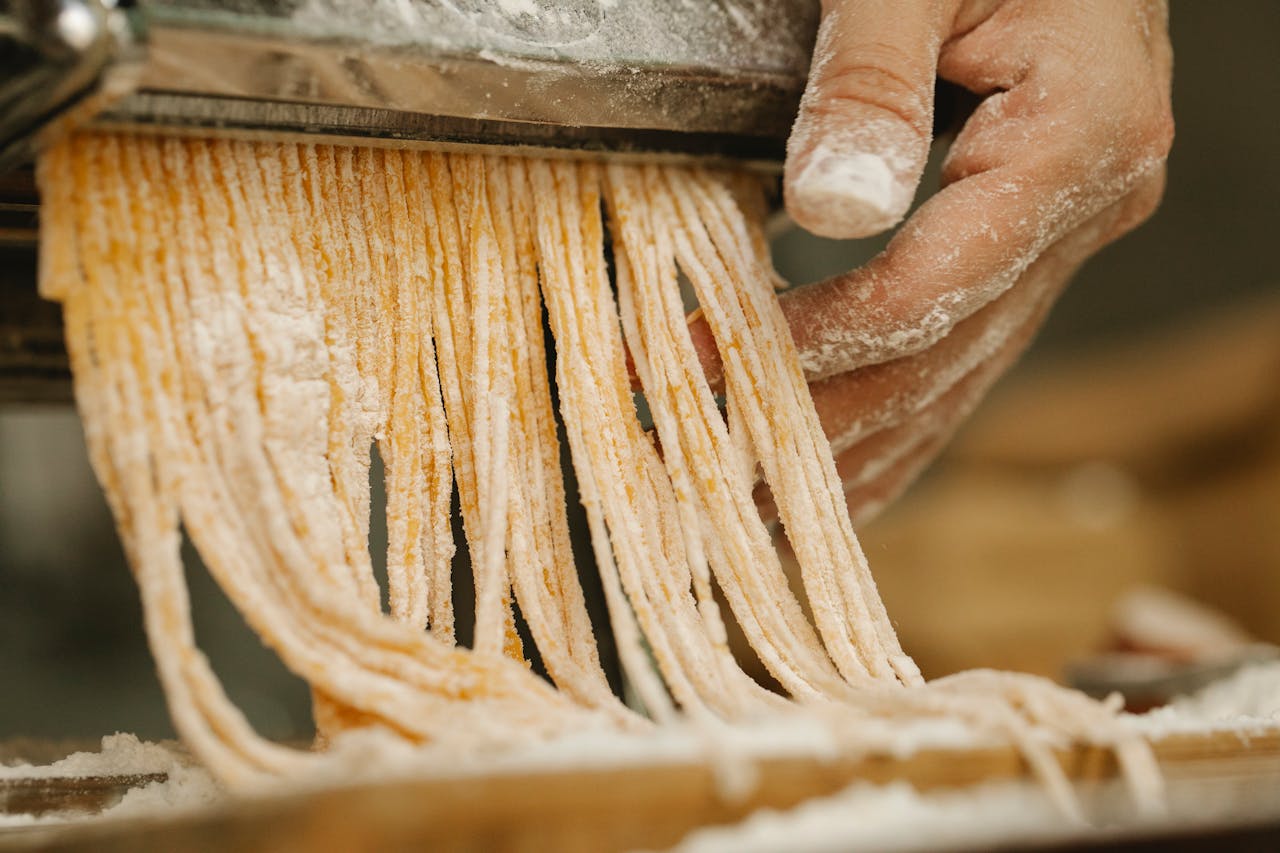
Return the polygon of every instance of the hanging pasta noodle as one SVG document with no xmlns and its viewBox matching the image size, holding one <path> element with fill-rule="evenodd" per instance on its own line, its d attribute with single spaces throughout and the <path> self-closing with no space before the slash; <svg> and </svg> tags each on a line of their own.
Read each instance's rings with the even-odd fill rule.
<svg viewBox="0 0 1280 853">
<path fill-rule="evenodd" d="M 772 277 L 753 248 L 752 235 L 725 186 L 703 173 L 614 168 L 608 174 L 623 230 L 629 218 L 648 218 L 653 231 L 622 240 L 625 252 L 637 246 L 657 252 L 665 273 L 647 282 L 634 276 L 634 264 L 620 264 L 620 293 L 648 291 L 652 300 L 676 293 L 674 269 L 661 257 L 674 251 L 696 289 L 726 367 L 726 383 L 741 423 L 755 429 L 748 446 L 768 449 L 761 461 L 785 525 L 792 519 L 787 532 L 802 563 L 808 541 L 825 533 L 842 553 L 825 578 L 816 572 L 805 580 L 812 609 L 846 621 L 822 633 L 838 669 L 840 648 L 858 643 L 858 626 L 874 628 L 858 661 L 873 673 L 893 672 L 904 686 L 922 687 L 915 664 L 901 651 L 845 512 L 843 494 L 780 310 L 771 292 Z M 1098 704 L 1044 681 L 1010 674 L 972 673 L 937 682 L 937 688 L 887 692 L 850 663 L 847 689 L 825 687 L 824 695 L 865 711 L 901 717 L 915 714 L 959 716 L 1008 736 L 1023 750 L 1032 766 L 1065 811 L 1075 810 L 1069 785 L 1037 726 L 1055 727 L 1075 739 L 1095 739 L 1115 745 L 1133 788 L 1144 808 L 1155 808 L 1161 783 L 1147 746 L 1113 720 L 1114 715 Z M 676 388 L 682 388 L 688 407 L 669 419 L 663 446 L 680 445 L 674 434 L 710 428 L 727 457 L 728 472 L 702 481 L 705 502 L 743 480 L 741 459 L 732 471 L 734 450 L 695 370 L 697 364 L 678 302 L 668 296 L 666 320 L 675 340 L 664 352 L 682 355 L 685 377 L 645 382 L 656 411 Z M 762 631 L 740 615 L 739 621 L 763 661 L 786 630 Z M 639 334 L 633 318 L 628 324 L 638 352 L 637 367 L 644 383 L 652 334 Z M 733 542 L 747 539 L 722 521 L 716 525 L 716 541 Z M 788 595 L 777 581 L 770 593 L 758 592 L 749 598 L 753 605 Z M 799 462 L 814 481 L 796 490 L 789 475 Z M 840 585 L 842 565 L 859 567 L 856 587 Z M 761 572 L 768 564 L 759 550 L 747 558 L 747 571 Z M 787 454 L 785 440 L 808 434 L 810 446 Z M 687 396 L 700 394 L 703 416 L 691 418 Z M 693 456 L 702 471 L 718 454 L 701 450 Z M 751 510 L 736 520 L 755 531 L 760 517 Z M 624 297 L 624 322 L 632 314 Z M 736 581 L 727 577 L 722 583 L 729 590 Z"/>
<path fill-rule="evenodd" d="M 687 169 L 293 145 L 82 134 L 43 155 L 42 293 L 62 302 L 85 435 L 142 594 L 149 640 L 178 732 L 223 780 L 242 784 L 299 773 L 317 758 L 260 739 L 228 699 L 196 645 L 179 551 L 183 529 L 254 630 L 314 691 L 317 723 L 326 740 L 374 727 L 410 744 L 444 741 L 477 751 L 559 736 L 590 726 L 630 730 L 645 723 L 610 691 L 572 554 L 541 311 L 554 334 L 559 405 L 621 663 L 650 719 L 738 722 L 805 704 L 838 730 L 866 721 L 954 715 L 1016 744 L 1066 810 L 1073 796 L 1050 748 L 1068 739 L 1113 745 L 1140 800 L 1154 802 L 1160 785 L 1148 747 L 1117 724 L 1113 710 L 1035 678 L 973 672 L 925 685 L 890 624 L 848 516 L 842 486 L 777 301 L 764 243 L 759 188 L 752 179 Z M 692 282 L 725 366 L 728 412 L 722 416 L 701 372 L 680 299 L 679 273 Z M 476 599 L 472 649 L 455 646 L 450 503 L 456 482 Z M 752 495 L 759 469 L 799 561 L 812 623 L 789 585 Z M 386 613 L 368 549 L 371 447 L 386 466 Z M 785 697 L 750 678 L 731 653 L 716 588 Z M 625 367 L 630 348 L 662 449 L 640 423 Z M 554 687 L 526 669 L 521 619 Z M 612 240 L 617 299 L 605 255 L 604 196 Z"/>
</svg>

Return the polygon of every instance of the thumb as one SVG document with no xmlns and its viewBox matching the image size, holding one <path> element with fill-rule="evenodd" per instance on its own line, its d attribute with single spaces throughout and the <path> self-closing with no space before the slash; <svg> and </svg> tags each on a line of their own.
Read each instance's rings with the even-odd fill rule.
<svg viewBox="0 0 1280 853">
<path fill-rule="evenodd" d="M 884 231 L 901 220 L 909 208 L 926 161 L 931 140 L 934 82 L 945 13 L 943 0 L 826 0 L 806 91 L 789 140 L 785 173 L 785 202 L 794 221 L 816 235 L 835 238 L 865 237 Z"/>
</svg>

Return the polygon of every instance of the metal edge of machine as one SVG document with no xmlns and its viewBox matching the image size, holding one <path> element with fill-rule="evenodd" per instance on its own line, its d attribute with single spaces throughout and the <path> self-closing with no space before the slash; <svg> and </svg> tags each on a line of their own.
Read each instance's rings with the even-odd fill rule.
<svg viewBox="0 0 1280 853">
<path fill-rule="evenodd" d="M 557 40 L 553 31 L 474 0 L 417 0 L 417 4 L 320 0 L 11 0 L 0 11 L 0 402 L 66 401 L 70 395 L 58 310 L 36 297 L 34 248 L 38 238 L 39 201 L 31 165 L 40 146 L 75 127 L 88 125 L 140 132 L 393 146 L 673 161 L 732 162 L 739 167 L 776 171 L 803 87 L 818 5 L 810 1 L 686 4 L 671 0 L 598 3 L 594 0 L 555 0 L 561 7 L 592 12 L 574 39 Z M 392 21 L 379 32 L 359 28 L 391 7 L 423 10 L 424 18 L 400 32 Z M 339 10 L 336 15 L 299 15 L 308 5 Z M 647 39 L 626 39 L 627 32 L 648 27 Z"/>
</svg>

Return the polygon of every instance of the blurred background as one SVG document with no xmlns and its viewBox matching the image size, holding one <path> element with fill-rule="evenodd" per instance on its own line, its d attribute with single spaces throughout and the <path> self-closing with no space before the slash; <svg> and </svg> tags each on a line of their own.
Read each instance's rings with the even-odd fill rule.
<svg viewBox="0 0 1280 853">
<path fill-rule="evenodd" d="M 1280 5 L 1267 0 L 1208 3 L 1173 0 L 1176 134 L 1165 203 L 1150 223 L 1090 261 L 1064 296 L 1028 356 L 994 391 L 945 455 L 903 499 L 860 534 L 904 644 L 930 676 L 983 665 L 1059 676 L 1067 665 L 1115 643 L 1114 608 L 1127 592 L 1147 585 L 1170 590 L 1219 610 L 1254 638 L 1280 643 L 1280 227 L 1280 80 L 1273 66 Z M 78 419 L 70 405 L 0 405 L 0 736 L 90 737 L 121 730 L 155 738 L 173 734 L 146 649 L 137 597 L 103 499 L 88 466 Z M 306 692 L 256 640 L 192 556 L 189 571 L 200 639 L 233 697 L 268 737 L 303 737 L 311 731 Z M 813 281 L 870 258 L 884 242 L 835 243 L 792 231 L 775 242 L 777 266 L 794 282 Z M 33 279 L 28 260 L 7 253 L 0 268 L 5 285 Z"/>
</svg>

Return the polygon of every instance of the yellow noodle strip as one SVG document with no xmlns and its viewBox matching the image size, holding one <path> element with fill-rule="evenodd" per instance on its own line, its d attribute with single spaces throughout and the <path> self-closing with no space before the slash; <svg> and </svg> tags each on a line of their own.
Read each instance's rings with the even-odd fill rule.
<svg viewBox="0 0 1280 853">
<path fill-rule="evenodd" d="M 544 665 L 556 685 L 585 704 L 626 713 L 610 689 L 601 664 L 572 556 L 559 452 L 543 342 L 542 319 L 533 230 L 533 204 L 525 176 L 497 157 L 483 160 L 497 243 L 506 275 L 504 308 L 492 333 L 504 347 L 515 385 L 510 441 L 509 564 L 520 607 Z"/>
<path fill-rule="evenodd" d="M 450 442 L 436 359 L 432 306 L 434 293 L 443 283 L 442 259 L 431 236 L 436 226 L 426 179 L 426 164 L 422 155 L 402 152 L 408 239 L 411 252 L 409 263 L 416 295 L 414 314 L 397 318 L 400 324 L 417 326 L 419 336 L 419 349 L 416 367 L 418 393 L 421 399 L 428 433 L 420 453 L 424 493 L 421 502 L 424 570 L 427 575 L 427 602 L 430 627 L 434 635 L 447 642 L 454 641 L 454 617 L 452 597 L 452 561 L 455 550 L 450 515 L 453 480 Z M 414 429 L 416 425 L 407 423 L 406 428 Z"/>
<path fill-rule="evenodd" d="M 741 404 L 784 525 L 800 563 L 816 622 L 834 662 L 847 679 L 855 683 L 869 675 L 880 680 L 896 677 L 918 684 L 919 672 L 898 645 L 853 532 L 828 447 L 801 372 L 798 357 L 788 331 L 765 271 L 750 253 L 750 238 L 739 222 L 725 222 L 725 211 L 735 209 L 726 190 L 703 174 L 673 177 L 668 171 L 665 182 L 681 224 L 675 237 L 677 256 L 695 288 L 725 363 L 726 382 Z"/>
<path fill-rule="evenodd" d="M 337 188 L 337 164 L 333 147 L 304 148 L 299 151 L 300 190 L 306 198 L 293 201 L 300 209 L 289 211 L 301 227 L 293 229 L 298 252 L 308 266 L 314 268 L 325 325 L 325 335 L 330 364 L 328 376 L 330 405 L 327 456 L 334 492 L 339 504 L 338 521 L 346 559 L 363 599 L 372 610 L 380 606 L 368 548 L 369 518 L 368 493 L 369 463 L 367 449 L 372 439 L 372 431 L 366 431 L 359 403 L 364 387 L 357 360 L 357 346 L 351 327 L 352 312 L 347 301 L 336 296 L 347 292 L 351 266 L 347 229 L 342 217 Z"/>
<path fill-rule="evenodd" d="M 971 672 L 925 685 L 897 642 L 846 513 L 842 488 L 765 266 L 759 186 L 741 177 L 682 170 L 335 148 L 105 136 L 73 137 L 43 156 L 42 293 L 62 300 L 88 448 L 142 591 L 148 635 L 178 732 L 220 777 L 242 786 L 301 772 L 317 759 L 262 740 L 228 699 L 195 643 L 179 549 L 183 524 L 215 577 L 263 640 L 313 688 L 322 735 L 375 725 L 412 743 L 449 739 L 471 750 L 560 735 L 590 725 L 634 725 L 608 688 L 573 565 L 541 326 L 540 293 L 556 339 L 560 404 L 618 648 L 627 674 L 651 716 L 737 719 L 786 707 L 740 670 L 729 651 L 713 584 L 718 583 L 759 658 L 793 696 L 814 706 L 833 731 L 856 742 L 864 720 L 954 716 L 1015 743 L 1065 813 L 1077 806 L 1052 747 L 1082 739 L 1113 747 L 1140 805 L 1156 806 L 1161 784 L 1148 745 L 1118 723 L 1113 709 L 1040 680 L 1003 673 Z M 453 648 L 449 503 L 456 479 L 476 589 L 476 651 Z M 703 380 L 678 298 L 677 263 L 696 288 L 726 367 L 727 424 Z M 792 594 L 750 495 L 759 465 L 799 558 L 817 632 Z M 386 465 L 389 617 L 383 615 L 368 553 L 369 448 L 376 440 Z M 624 366 L 623 328 L 653 412 L 662 454 L 640 427 Z M 557 691 L 527 672 L 514 621 L 512 589 Z M 615 305 L 603 256 L 602 181 L 607 184 L 619 291 Z"/>
<path fill-rule="evenodd" d="M 710 633 L 691 588 L 693 579 L 672 485 L 655 450 L 639 425 L 628 383 L 617 316 L 603 262 L 598 169 L 592 165 L 533 161 L 528 165 L 533 193 L 556 214 L 538 218 L 539 256 L 543 278 L 543 295 L 561 356 L 557 363 L 558 381 L 574 462 L 590 513 L 598 500 L 599 521 L 593 540 L 604 526 L 623 587 L 668 688 L 685 711 L 696 715 L 711 710 L 727 717 L 742 713 L 764 699 L 761 689 L 737 667 L 722 638 Z M 661 698 L 642 694 L 647 705 Z"/>
<path fill-rule="evenodd" d="M 782 568 L 753 500 L 750 481 L 742 475 L 741 450 L 734 448 L 704 378 L 686 326 L 677 284 L 672 235 L 674 212 L 655 184 L 656 171 L 612 166 L 608 171 L 618 259 L 619 297 L 631 351 L 663 444 L 664 458 L 681 506 L 693 514 L 681 527 L 701 542 L 703 529 L 715 532 L 706 539 L 716 558 L 719 582 L 753 646 L 772 675 L 795 696 L 813 698 L 839 689 L 837 675 L 788 586 Z"/>
<path fill-rule="evenodd" d="M 434 293 L 433 317 L 437 331 L 437 357 L 453 455 L 454 469 L 476 590 L 474 647 L 488 653 L 507 652 L 522 659 L 512 622 L 509 577 L 506 564 L 506 458 L 512 381 L 503 361 L 495 358 L 489 327 L 502 299 L 502 274 L 484 193 L 484 175 L 469 156 L 425 155 L 444 275 Z"/>
<path fill-rule="evenodd" d="M 190 213 L 194 204 L 207 228 L 192 228 L 178 216 L 173 242 L 157 243 L 161 267 L 181 277 L 173 282 L 151 271 L 119 276 L 107 286 L 84 287 L 68 297 L 70 312 L 89 311 L 89 327 L 72 348 L 88 347 L 119 375 L 108 388 L 134 383 L 153 389 L 151 409 L 101 400 L 100 393 L 83 386 L 81 399 L 88 432 L 147 598 L 155 604 L 147 622 L 181 727 L 199 753 L 231 778 L 242 778 L 196 721 L 207 718 L 221 738 L 243 736 L 242 728 L 200 673 L 198 655 L 173 656 L 174 607 L 185 613 L 185 605 L 152 598 L 174 581 L 163 581 L 155 543 L 172 543 L 176 560 L 177 513 L 138 520 L 128 500 L 148 492 L 137 484 L 153 479 L 140 464 L 151 458 L 175 491 L 184 521 L 218 579 L 253 625 L 290 666 L 329 697 L 387 721 L 410 737 L 431 739 L 465 730 L 482 739 L 516 740 L 555 730 L 576 718 L 570 706 L 516 665 L 448 649 L 359 605 L 349 573 L 317 562 L 290 521 L 280 484 L 318 486 L 308 474 L 309 459 L 295 459 L 263 437 L 263 419 L 315 392 L 321 421 L 328 413 L 323 369 L 314 379 L 306 360 L 327 357 L 320 327 L 271 328 L 270 351 L 255 358 L 254 334 L 265 334 L 255 323 L 283 323 L 288 311 L 305 302 L 305 286 L 296 276 L 279 274 L 297 259 L 282 258 L 293 243 L 265 217 L 255 216 L 229 184 L 270 195 L 275 166 L 266 152 L 237 143 L 166 142 L 166 186 L 191 199 L 172 206 Z M 68 172 L 44 173 L 45 181 L 85 179 L 90 171 L 109 187 L 90 199 L 102 209 L 111 209 L 103 200 L 147 191 L 107 157 L 120 145 L 155 164 L 161 142 L 110 138 L 76 146 Z M 163 282 L 164 297 L 192 303 L 170 315 L 190 325 L 124 353 L 94 348 L 105 333 L 94 328 L 94 312 L 113 328 L 148 329 L 164 308 L 133 295 L 148 282 Z M 88 244 L 80 266 L 107 274 L 150 256 L 122 248 L 94 250 L 107 226 L 84 215 L 77 222 L 76 244 Z M 178 340 L 198 347 L 192 356 L 171 361 L 188 369 L 179 384 L 163 353 L 178 353 Z M 99 301 L 120 289 L 123 319 L 113 321 Z M 235 242 L 181 241 L 184 232 L 189 237 L 235 233 Z M 180 433 L 193 423 L 210 430 L 205 443 Z M 119 411 L 138 413 L 127 430 L 111 417 Z M 143 454 L 117 446 L 122 435 L 150 450 Z M 211 258 L 209 270 L 175 259 Z M 142 197 L 138 209 L 160 209 L 153 198 Z M 80 384 L 105 384 L 91 370 Z M 312 340 L 280 338 L 306 329 Z M 205 409 L 178 415 L 186 403 Z M 202 459 L 190 454 L 204 446 Z"/>
<path fill-rule="evenodd" d="M 713 328 L 748 341 L 746 354 L 775 355 L 771 363 L 786 368 L 771 384 L 762 384 L 743 371 L 745 359 L 718 338 L 731 386 L 748 387 L 754 396 L 738 399 L 750 424 L 754 402 L 767 399 L 789 385 L 798 403 L 784 410 L 804 424 L 774 419 L 773 427 L 809 433 L 816 449 L 810 458 L 802 449 L 792 462 L 817 462 L 833 508 L 825 531 L 842 531 L 854 563 L 857 586 L 841 590 L 847 601 L 861 597 L 870 612 L 882 658 L 877 662 L 872 644 L 860 649 L 863 661 L 882 671 L 890 670 L 916 690 L 885 693 L 883 688 L 864 686 L 853 696 L 856 705 L 892 715 L 909 715 L 923 711 L 964 717 L 1009 736 L 1020 748 L 1064 813 L 1079 812 L 1074 796 L 1060 766 L 1048 750 L 1047 733 L 1055 728 L 1074 739 L 1086 739 L 1114 746 L 1141 806 L 1151 809 L 1159 800 L 1159 779 L 1148 744 L 1121 726 L 1113 711 L 1075 692 L 1064 690 L 1048 682 L 1014 674 L 973 673 L 923 688 L 913 664 L 900 650 L 848 521 L 833 461 L 809 399 L 785 322 L 769 291 L 766 271 L 753 267 L 749 238 L 729 194 L 708 175 L 667 175 L 665 183 L 679 203 L 686 205 L 685 227 L 677 238 L 678 253 L 698 292 Z M 706 225 L 709 241 L 703 242 L 689 209 Z M 764 337 L 749 337 L 756 322 L 766 331 Z M 752 435 L 753 445 L 759 447 L 769 433 Z M 742 313 L 734 313 L 734 300 Z"/>
<path fill-rule="evenodd" d="M 131 240 L 149 233 L 130 217 L 146 205 L 123 204 L 111 181 L 123 172 L 117 148 L 108 141 L 99 151 L 104 160 L 53 153 L 41 166 L 42 182 L 49 184 L 55 174 L 78 189 L 68 217 L 52 219 L 51 246 L 76 248 L 76 262 L 43 268 L 43 291 L 63 293 L 71 359 L 83 387 L 78 397 L 82 411 L 96 414 L 86 421 L 86 437 L 94 467 L 105 486 L 143 596 L 148 636 L 166 694 L 174 697 L 174 724 L 222 777 L 249 784 L 267 769 L 285 766 L 280 748 L 252 738 L 238 710 L 227 700 L 195 645 L 179 551 L 172 473 L 164 477 L 148 465 L 148 425 L 169 431 L 175 424 L 161 408 L 155 375 L 140 377 L 135 365 L 164 353 L 163 328 L 153 327 L 144 297 L 118 285 L 132 280 L 131 272 L 150 272 L 153 288 L 159 281 L 149 263 L 155 254 L 141 251 Z M 112 223 L 126 232 L 112 234 L 102 219 L 106 210 L 121 218 Z M 169 530 L 168 535 L 147 535 L 155 529 Z"/>
</svg>

